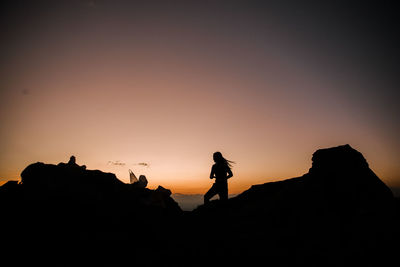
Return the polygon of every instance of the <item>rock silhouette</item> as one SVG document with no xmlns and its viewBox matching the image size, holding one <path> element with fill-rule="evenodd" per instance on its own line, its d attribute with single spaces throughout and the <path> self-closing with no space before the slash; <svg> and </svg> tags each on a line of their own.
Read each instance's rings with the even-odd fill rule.
<svg viewBox="0 0 400 267">
<path fill-rule="evenodd" d="M 11 181 L 0 187 L 0 202 L 2 206 L 1 217 L 6 219 L 1 222 L 2 229 L 7 229 L 2 239 L 9 248 L 17 249 L 18 255 L 23 254 L 12 259 L 13 266 L 25 266 L 33 262 L 51 266 L 66 265 L 78 266 L 83 265 L 90 266 L 94 264 L 102 266 L 109 255 L 119 253 L 127 248 L 142 255 L 133 257 L 129 262 L 133 263 L 138 262 L 142 263 L 144 258 L 148 257 L 151 250 L 147 250 L 151 243 L 155 241 L 154 248 L 164 243 L 157 243 L 156 239 L 165 240 L 169 238 L 168 225 L 182 214 L 182 210 L 170 196 L 171 192 L 161 186 L 155 190 L 139 187 L 134 184 L 126 184 L 117 179 L 115 175 L 97 170 L 87 170 L 78 165 L 61 163 L 57 165 L 47 164 L 37 162 L 26 167 L 21 174 L 21 183 Z M 118 249 L 120 244 L 129 239 L 129 246 Z M 108 258 L 118 264 L 118 257 L 113 257 Z"/>
<path fill-rule="evenodd" d="M 191 212 L 183 212 L 170 196 L 171 192 L 161 187 L 156 190 L 152 190 L 122 183 L 113 174 L 67 166 L 36 163 L 28 166 L 21 174 L 22 184 L 12 180 L 0 187 L 0 200 L 2 204 L 2 229 L 7 229 L 3 243 L 18 248 L 18 254 L 25 256 L 13 258 L 14 266 L 38 263 L 42 265 L 61 266 L 217 266 L 236 265 L 257 266 L 388 266 L 394 260 L 399 249 L 399 207 L 389 188 L 375 175 L 362 154 L 347 145 L 315 151 L 312 158 L 312 165 L 308 173 L 296 178 L 253 186 L 239 195 L 224 202 L 216 200 Z"/>
<path fill-rule="evenodd" d="M 21 173 L 21 186 L 27 191 L 32 192 L 36 195 L 63 198 L 63 201 L 78 201 L 78 205 L 84 205 L 94 200 L 98 203 L 113 203 L 115 209 L 125 207 L 130 210 L 137 208 L 140 209 L 145 208 L 151 210 L 162 208 L 166 210 L 163 212 L 180 213 L 181 210 L 177 203 L 170 197 L 171 192 L 161 187 L 154 190 L 147 189 L 141 186 L 135 186 L 135 184 L 126 184 L 117 179 L 115 175 L 111 173 L 105 173 L 98 170 L 87 170 L 77 165 L 65 164 L 52 165 L 38 162 L 30 165 Z M 78 206 L 73 208 L 79 208 Z"/>
</svg>

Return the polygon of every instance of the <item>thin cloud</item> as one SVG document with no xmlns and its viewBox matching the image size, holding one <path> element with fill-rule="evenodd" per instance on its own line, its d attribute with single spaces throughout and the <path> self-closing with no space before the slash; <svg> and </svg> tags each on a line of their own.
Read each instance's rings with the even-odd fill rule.
<svg viewBox="0 0 400 267">
<path fill-rule="evenodd" d="M 115 160 L 117 161 L 108 161 L 108 165 L 121 166 L 121 167 L 123 166 L 127 166 L 127 165 L 129 166 L 133 165 L 149 168 L 150 166 L 150 164 L 145 162 L 133 163 L 126 163 L 119 160 Z"/>
<path fill-rule="evenodd" d="M 135 164 L 141 166 L 145 167 L 149 167 L 149 164 L 144 162 L 140 162 L 140 163 Z"/>
<path fill-rule="evenodd" d="M 127 164 L 123 162 L 122 162 L 118 160 L 116 161 L 108 161 L 109 166 L 110 165 L 119 166 L 124 166 Z"/>
</svg>

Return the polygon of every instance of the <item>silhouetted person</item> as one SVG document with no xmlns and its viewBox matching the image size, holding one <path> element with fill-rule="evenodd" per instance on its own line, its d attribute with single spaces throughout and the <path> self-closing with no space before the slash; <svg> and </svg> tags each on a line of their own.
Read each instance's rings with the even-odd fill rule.
<svg viewBox="0 0 400 267">
<path fill-rule="evenodd" d="M 218 193 L 220 200 L 224 201 L 228 199 L 228 185 L 227 180 L 233 176 L 231 169 L 231 165 L 232 161 L 225 159 L 220 152 L 215 152 L 213 155 L 213 159 L 215 163 L 212 167 L 210 175 L 210 179 L 215 178 L 215 182 L 212 186 L 204 196 L 204 202 L 205 204 L 209 203 L 210 199 Z"/>
<path fill-rule="evenodd" d="M 76 158 L 75 156 L 71 156 L 69 162 L 68 160 L 67 166 L 74 167 L 79 167 L 85 169 L 86 169 L 86 166 L 85 165 L 79 166 L 76 162 Z"/>
<path fill-rule="evenodd" d="M 70 166 L 79 166 L 76 164 L 76 160 L 75 156 L 71 156 L 69 162 L 67 164 Z"/>
</svg>

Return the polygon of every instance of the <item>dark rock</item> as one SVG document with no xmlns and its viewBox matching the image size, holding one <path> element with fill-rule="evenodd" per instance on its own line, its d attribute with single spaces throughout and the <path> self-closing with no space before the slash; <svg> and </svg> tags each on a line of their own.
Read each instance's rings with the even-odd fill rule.
<svg viewBox="0 0 400 267">
<path fill-rule="evenodd" d="M 359 212 L 367 212 L 380 209 L 386 207 L 388 204 L 393 202 L 393 196 L 392 192 L 375 174 L 370 168 L 362 154 L 347 145 L 326 149 L 320 149 L 314 153 L 312 159 L 313 163 L 308 175 L 311 180 L 331 199 L 336 199 L 337 203 L 342 203 L 342 208 L 351 207 Z"/>
<path fill-rule="evenodd" d="M 18 186 L 19 182 L 14 180 L 9 180 L 11 181 L 8 181 L 0 187 L 0 192 L 5 192 L 10 191 L 12 192 L 18 190 Z"/>
<path fill-rule="evenodd" d="M 132 209 L 138 205 L 153 206 L 162 207 L 166 209 L 171 208 L 176 212 L 180 209 L 175 202 L 169 202 L 170 194 L 165 193 L 170 190 L 162 189 L 152 190 L 121 182 L 113 173 L 105 173 L 98 170 L 87 170 L 76 164 L 60 164 L 56 165 L 46 164 L 38 162 L 30 165 L 21 172 L 22 186 L 28 190 L 38 194 L 63 196 L 80 200 L 86 200 L 89 198 L 99 202 L 120 200 L 122 206 L 132 205 Z"/>
</svg>

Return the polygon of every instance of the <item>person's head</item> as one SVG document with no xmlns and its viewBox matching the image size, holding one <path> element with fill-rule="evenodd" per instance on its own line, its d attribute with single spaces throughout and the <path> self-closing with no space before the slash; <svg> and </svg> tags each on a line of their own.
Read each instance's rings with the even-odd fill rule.
<svg viewBox="0 0 400 267">
<path fill-rule="evenodd" d="M 76 161 L 76 160 L 75 156 L 71 156 L 69 162 L 71 163 L 75 163 Z"/>
<path fill-rule="evenodd" d="M 223 157 L 221 152 L 215 152 L 213 155 L 213 159 L 215 163 L 220 164 L 224 164 L 228 166 L 228 167 L 232 167 L 232 165 L 231 164 L 235 162 L 228 160 Z"/>
<path fill-rule="evenodd" d="M 219 163 L 223 163 L 224 161 L 224 159 L 221 153 L 222 152 L 216 152 L 213 154 L 213 158 L 214 162 Z"/>
</svg>

